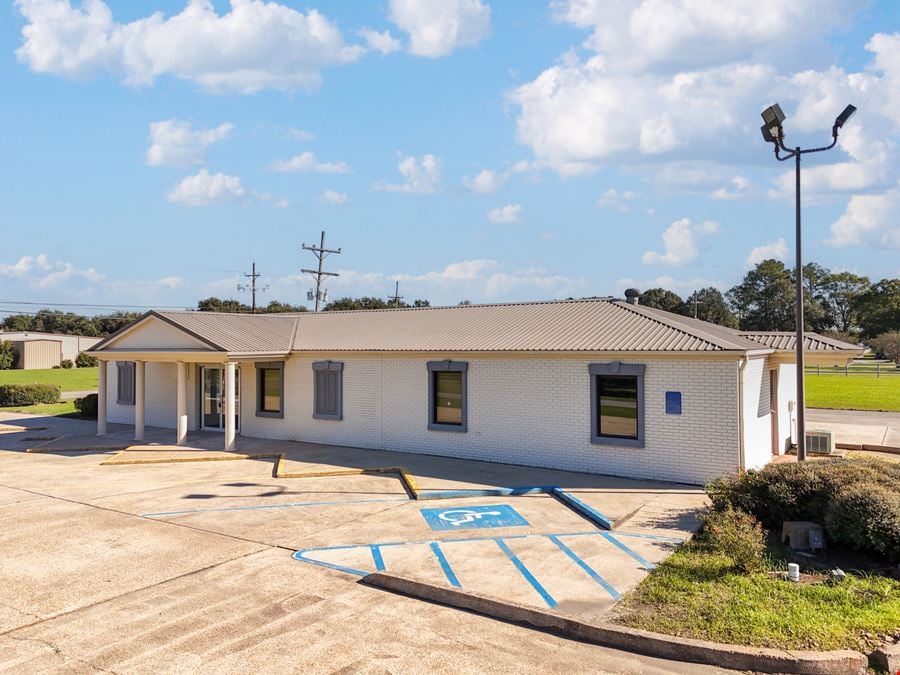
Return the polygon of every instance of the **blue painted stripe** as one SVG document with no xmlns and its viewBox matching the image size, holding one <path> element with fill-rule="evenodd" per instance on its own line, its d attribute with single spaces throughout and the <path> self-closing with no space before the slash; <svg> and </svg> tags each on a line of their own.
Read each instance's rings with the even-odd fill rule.
<svg viewBox="0 0 900 675">
<path fill-rule="evenodd" d="M 429 500 L 461 498 L 505 496 L 520 496 L 530 494 L 541 494 L 550 493 L 557 486 L 523 486 L 519 487 L 506 487 L 477 489 L 437 490 L 421 491 L 417 493 L 417 498 L 421 500 Z"/>
<path fill-rule="evenodd" d="M 588 518 L 592 522 L 600 527 L 609 530 L 613 529 L 614 524 L 612 520 L 608 518 L 597 510 L 576 497 L 566 492 L 559 488 L 556 488 L 550 493 L 555 497 L 569 507 Z"/>
<path fill-rule="evenodd" d="M 614 538 L 611 533 L 605 532 L 599 533 L 608 541 L 627 554 L 649 571 L 654 569 L 655 565 L 648 561 L 639 554 L 623 543 Z"/>
<path fill-rule="evenodd" d="M 430 547 L 442 568 L 445 575 L 449 583 L 453 586 L 458 588 L 462 587 L 458 579 L 452 569 L 448 561 L 440 547 L 438 542 L 431 542 Z"/>
<path fill-rule="evenodd" d="M 621 596 L 616 589 L 598 574 L 592 567 L 573 551 L 568 547 L 555 535 L 548 535 L 548 538 L 555 544 L 570 558 L 577 564 L 615 600 L 619 600 Z"/>
<path fill-rule="evenodd" d="M 292 557 L 297 560 L 332 569 L 343 572 L 352 574 L 363 577 L 367 576 L 369 572 L 364 571 L 353 568 L 340 565 L 333 563 L 306 558 L 304 554 L 308 551 L 296 551 Z"/>
<path fill-rule="evenodd" d="M 385 566 L 382 554 L 378 545 L 371 545 L 370 548 L 375 566 L 376 571 L 380 572 L 385 570 Z"/>
<path fill-rule="evenodd" d="M 350 500 L 332 501 L 262 505 L 229 507 L 163 512 L 140 514 L 143 517 L 157 517 L 186 515 L 199 513 L 274 509 L 287 508 L 297 508 L 319 506 L 325 506 L 368 503 L 410 501 L 409 498 L 380 499 Z"/>
<path fill-rule="evenodd" d="M 544 600 L 547 605 L 551 608 L 555 608 L 557 603 L 553 597 L 549 594 L 517 556 L 513 552 L 502 538 L 495 538 L 494 540 L 502 551 L 503 551 L 518 570 L 534 589 Z"/>
</svg>

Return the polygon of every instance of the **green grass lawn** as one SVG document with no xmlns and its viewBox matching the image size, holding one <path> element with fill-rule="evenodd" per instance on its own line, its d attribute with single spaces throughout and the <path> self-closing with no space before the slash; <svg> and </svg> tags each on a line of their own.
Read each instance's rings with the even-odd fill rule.
<svg viewBox="0 0 900 675">
<path fill-rule="evenodd" d="M 93 368 L 52 369 L 18 370 L 0 370 L 0 384 L 27 384 L 38 383 L 59 385 L 63 392 L 72 391 L 97 390 L 98 368 Z"/>
<path fill-rule="evenodd" d="M 657 567 L 622 603 L 615 621 L 637 628 L 684 637 L 763 647 L 825 650 L 847 648 L 868 651 L 878 644 L 878 635 L 893 635 L 900 623 L 900 582 L 884 577 L 847 575 L 844 584 L 829 585 L 821 578 L 794 584 L 763 572 L 747 575 L 733 572 L 729 557 L 701 549 L 698 545 L 688 543 Z"/>
<path fill-rule="evenodd" d="M 879 377 L 872 375 L 808 375 L 806 377 L 806 403 L 807 407 L 900 412 L 900 375 L 891 375 Z"/>
<path fill-rule="evenodd" d="M 24 413 L 51 416 L 80 416 L 74 405 L 74 399 L 69 400 L 63 400 L 57 403 L 51 404 L 37 404 L 25 406 L 0 407 L 0 412 L 15 413 Z"/>
</svg>

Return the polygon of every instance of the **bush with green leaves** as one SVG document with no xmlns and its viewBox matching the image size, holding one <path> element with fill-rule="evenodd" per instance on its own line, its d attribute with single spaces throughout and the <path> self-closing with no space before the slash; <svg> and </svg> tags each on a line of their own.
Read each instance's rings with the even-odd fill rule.
<svg viewBox="0 0 900 675">
<path fill-rule="evenodd" d="M 806 520 L 823 524 L 829 539 L 834 543 L 884 556 L 893 561 L 900 561 L 900 498 L 895 498 L 900 492 L 900 463 L 891 463 L 872 459 L 829 460 L 769 465 L 758 471 L 750 471 L 716 480 L 706 487 L 715 510 L 723 511 L 729 507 L 742 510 L 758 518 L 766 528 L 777 530 L 785 520 Z"/>
<path fill-rule="evenodd" d="M 97 419 L 98 401 L 98 394 L 90 394 L 82 398 L 76 398 L 74 402 L 75 407 L 79 412 L 81 417 L 85 419 Z"/>
<path fill-rule="evenodd" d="M 765 564 L 766 534 L 758 520 L 751 515 L 729 506 L 720 511 L 709 510 L 704 517 L 703 527 L 700 537 L 700 542 L 705 543 L 711 550 L 728 556 L 737 570 L 746 573 L 757 571 L 763 568 Z"/>
<path fill-rule="evenodd" d="M 19 406 L 25 406 L 43 403 L 57 403 L 60 399 L 61 393 L 59 385 L 43 384 L 8 384 L 0 386 L 0 407 Z"/>
<path fill-rule="evenodd" d="M 0 341 L 0 370 L 12 369 L 16 359 L 13 343 L 9 341 Z"/>
<path fill-rule="evenodd" d="M 80 352 L 76 358 L 75 362 L 76 368 L 85 368 L 96 367 L 98 364 L 98 359 L 84 352 Z"/>
<path fill-rule="evenodd" d="M 63 359 L 60 363 L 60 368 L 65 369 L 71 369 L 75 366 L 74 365 L 73 361 L 70 359 Z"/>
</svg>

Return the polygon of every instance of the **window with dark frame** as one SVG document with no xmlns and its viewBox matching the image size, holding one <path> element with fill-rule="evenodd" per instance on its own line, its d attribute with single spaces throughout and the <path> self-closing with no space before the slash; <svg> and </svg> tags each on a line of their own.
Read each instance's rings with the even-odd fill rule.
<svg viewBox="0 0 900 675">
<path fill-rule="evenodd" d="M 467 432 L 467 362 L 445 360 L 427 362 L 428 378 L 428 429 L 438 431 Z"/>
<path fill-rule="evenodd" d="M 117 404 L 128 405 L 135 405 L 135 362 L 126 361 L 119 361 L 117 364 Z"/>
<path fill-rule="evenodd" d="M 257 399 L 256 414 L 260 417 L 283 417 L 284 409 L 283 399 L 284 395 L 284 362 L 262 362 L 256 364 L 257 386 Z"/>
<path fill-rule="evenodd" d="M 343 362 L 321 361 L 312 363 L 314 374 L 314 410 L 313 415 L 314 419 L 337 420 L 342 420 L 342 384 Z"/>
<path fill-rule="evenodd" d="M 632 447 L 644 447 L 644 380 L 645 366 L 641 364 L 625 364 L 618 362 L 589 364 L 591 407 L 591 419 L 590 440 L 592 444 Z"/>
</svg>

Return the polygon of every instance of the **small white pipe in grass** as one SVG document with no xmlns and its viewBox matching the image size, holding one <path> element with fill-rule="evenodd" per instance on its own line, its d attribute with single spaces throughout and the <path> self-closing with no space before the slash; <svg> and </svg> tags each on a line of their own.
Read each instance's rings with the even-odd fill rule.
<svg viewBox="0 0 900 675">
<path fill-rule="evenodd" d="M 788 563 L 788 579 L 793 582 L 799 582 L 800 577 L 799 572 L 799 565 L 796 563 Z"/>
</svg>

